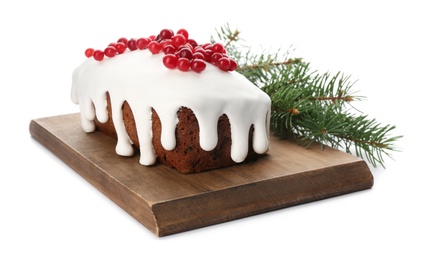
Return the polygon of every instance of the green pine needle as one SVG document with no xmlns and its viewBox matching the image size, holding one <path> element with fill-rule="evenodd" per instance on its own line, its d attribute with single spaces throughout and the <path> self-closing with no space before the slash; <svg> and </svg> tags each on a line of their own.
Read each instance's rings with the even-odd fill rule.
<svg viewBox="0 0 429 260">
<path fill-rule="evenodd" d="M 226 48 L 229 56 L 238 63 L 237 71 L 268 94 L 272 101 L 271 126 L 272 131 L 283 138 L 294 138 L 307 147 L 315 142 L 320 144 L 322 149 L 326 145 L 336 148 L 341 148 L 366 160 L 374 166 L 380 165 L 384 167 L 384 156 L 391 157 L 390 152 L 399 150 L 395 147 L 395 142 L 403 136 L 392 136 L 391 134 L 395 127 L 390 125 L 384 126 L 353 108 L 350 103 L 364 99 L 353 90 L 355 82 L 351 82 L 351 77 L 340 73 L 332 74 L 328 72 L 322 73 L 312 70 L 309 63 L 300 58 L 291 58 L 289 50 L 283 54 L 279 49 L 275 54 L 262 50 L 255 53 L 250 47 L 245 45 L 238 30 L 232 30 L 227 24 L 216 31 L 218 40 L 212 37 L 211 42 L 222 42 Z"/>
</svg>

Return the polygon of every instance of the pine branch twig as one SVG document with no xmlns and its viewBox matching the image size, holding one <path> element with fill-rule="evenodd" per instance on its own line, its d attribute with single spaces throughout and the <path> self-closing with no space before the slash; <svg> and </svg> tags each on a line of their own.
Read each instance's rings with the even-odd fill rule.
<svg viewBox="0 0 429 260">
<path fill-rule="evenodd" d="M 229 56 L 235 59 L 239 65 L 236 70 L 268 94 L 272 101 L 271 126 L 272 131 L 281 136 L 295 139 L 307 146 L 315 142 L 320 143 L 322 149 L 326 145 L 336 148 L 343 148 L 346 152 L 355 154 L 365 159 L 374 166 L 380 165 L 384 167 L 384 156 L 391 157 L 390 152 L 399 150 L 393 144 L 403 136 L 391 136 L 395 126 L 383 125 L 361 113 L 357 114 L 352 113 L 353 108 L 350 103 L 362 100 L 363 96 L 358 96 L 353 89 L 355 82 L 350 82 L 350 77 L 339 72 L 333 75 L 329 72 L 320 73 L 310 68 L 310 63 L 300 58 L 291 58 L 289 50 L 282 54 L 281 50 L 274 53 L 269 53 L 263 50 L 255 53 L 252 49 L 244 44 L 238 30 L 231 30 L 228 24 L 216 30 L 219 41 L 224 43 Z M 212 42 L 217 41 L 212 36 Z"/>
</svg>

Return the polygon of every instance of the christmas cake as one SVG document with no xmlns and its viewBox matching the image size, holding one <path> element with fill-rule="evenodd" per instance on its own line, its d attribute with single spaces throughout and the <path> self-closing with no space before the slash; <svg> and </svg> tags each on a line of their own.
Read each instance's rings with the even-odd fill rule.
<svg viewBox="0 0 429 260">
<path fill-rule="evenodd" d="M 254 159 L 267 152 L 269 144 L 269 126 L 271 101 L 267 94 L 261 90 L 236 71 L 237 63 L 227 56 L 225 48 L 220 43 L 198 44 L 188 37 L 187 31 L 182 29 L 176 32 L 164 29 L 156 36 L 129 40 L 122 38 L 102 50 L 87 49 L 84 54 L 89 58 L 73 71 L 71 98 L 74 103 L 79 104 L 82 128 L 86 132 L 100 131 L 117 139 L 116 154 L 124 156 L 132 156 L 138 148 L 140 156 L 139 162 L 143 165 L 153 165 L 158 161 L 183 173 L 193 173 L 232 165 Z"/>
</svg>

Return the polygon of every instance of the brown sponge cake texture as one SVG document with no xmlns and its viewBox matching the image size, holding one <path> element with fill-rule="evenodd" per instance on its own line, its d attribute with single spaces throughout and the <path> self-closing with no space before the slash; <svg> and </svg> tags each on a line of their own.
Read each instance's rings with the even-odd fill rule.
<svg viewBox="0 0 429 260">
<path fill-rule="evenodd" d="M 231 137 L 230 124 L 228 118 L 225 114 L 219 117 L 217 129 L 218 135 L 218 142 L 216 147 L 211 151 L 206 151 L 201 148 L 199 144 L 199 126 L 198 121 L 192 110 L 182 106 L 177 112 L 178 121 L 175 134 L 176 138 L 176 147 L 172 150 L 168 150 L 164 149 L 161 143 L 161 139 L 162 127 L 161 122 L 155 110 L 152 109 L 152 128 L 153 138 L 152 143 L 159 162 L 182 173 L 195 173 L 234 165 L 236 164 L 231 158 Z M 130 139 L 135 148 L 139 149 L 139 142 L 137 134 L 135 120 L 131 109 L 128 103 L 124 101 L 123 108 L 123 118 L 126 129 Z M 109 120 L 105 123 L 101 123 L 96 119 L 95 123 L 98 131 L 102 132 L 114 138 L 117 138 L 111 115 L 111 107 L 109 94 L 107 94 L 107 108 L 109 116 Z M 245 161 L 253 160 L 260 156 L 252 150 L 252 141 L 253 127 L 249 129 L 249 152 Z"/>
</svg>

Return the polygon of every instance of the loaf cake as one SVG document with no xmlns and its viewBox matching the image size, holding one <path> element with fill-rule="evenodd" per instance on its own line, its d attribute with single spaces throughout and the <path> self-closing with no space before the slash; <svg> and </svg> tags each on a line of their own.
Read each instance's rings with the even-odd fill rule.
<svg viewBox="0 0 429 260">
<path fill-rule="evenodd" d="M 79 104 L 82 129 L 89 133 L 97 130 L 116 138 L 116 154 L 124 156 L 132 156 L 138 148 L 140 158 L 139 163 L 146 166 L 154 165 L 158 162 L 184 173 L 194 173 L 228 166 L 256 159 L 269 150 L 269 126 L 271 101 L 267 94 L 253 84 L 235 70 L 236 63 L 226 55 L 225 49 L 213 44 L 198 45 L 194 40 L 189 39 L 186 30 L 180 30 L 175 34 L 170 29 L 172 36 L 163 36 L 163 31 L 155 37 L 144 38 L 143 43 L 140 39 L 124 42 L 122 38 L 102 51 L 88 49 L 85 53 L 89 58 L 73 71 L 71 98 L 74 103 Z M 216 58 L 210 59 L 214 53 L 221 53 L 223 64 Z M 186 57 L 189 53 L 181 54 L 182 49 L 189 49 L 194 56 Z M 174 37 L 179 34 L 185 36 L 178 40 Z M 175 51 L 168 50 L 171 46 Z M 202 53 L 204 57 L 195 53 Z"/>
</svg>

